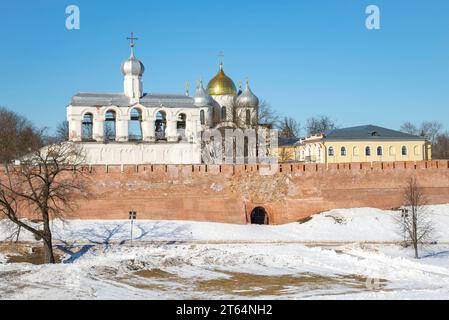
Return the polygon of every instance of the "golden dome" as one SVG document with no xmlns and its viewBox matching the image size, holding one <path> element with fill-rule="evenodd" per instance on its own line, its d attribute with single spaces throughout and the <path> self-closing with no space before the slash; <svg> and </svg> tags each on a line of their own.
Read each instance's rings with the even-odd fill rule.
<svg viewBox="0 0 449 320">
<path fill-rule="evenodd" d="M 230 78 L 224 73 L 223 68 L 221 63 L 220 65 L 220 69 L 216 76 L 210 81 L 207 87 L 207 90 L 210 95 L 236 95 L 237 92 L 236 87 L 234 83 L 231 78 Z"/>
</svg>

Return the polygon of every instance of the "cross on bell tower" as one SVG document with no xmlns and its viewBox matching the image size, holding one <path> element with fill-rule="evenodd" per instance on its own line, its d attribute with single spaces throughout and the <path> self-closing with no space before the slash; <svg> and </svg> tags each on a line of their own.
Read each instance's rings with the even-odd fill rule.
<svg viewBox="0 0 449 320">
<path fill-rule="evenodd" d="M 130 37 L 125 38 L 130 41 L 129 42 L 131 50 L 131 54 L 129 58 L 122 64 L 122 72 L 124 76 L 124 92 L 127 97 L 131 98 L 131 102 L 134 103 L 138 102 L 138 101 L 143 94 L 143 90 L 142 77 L 145 69 L 143 63 L 136 58 L 134 54 L 134 50 L 135 42 L 138 38 L 134 36 L 134 32 L 130 32 Z"/>
<path fill-rule="evenodd" d="M 139 40 L 139 38 L 135 37 L 134 38 L 134 34 L 132 31 L 130 34 L 130 37 L 126 37 L 128 38 L 126 39 L 130 41 L 131 53 L 131 55 L 134 56 L 134 46 L 135 46 L 134 42 L 135 40 Z"/>
</svg>

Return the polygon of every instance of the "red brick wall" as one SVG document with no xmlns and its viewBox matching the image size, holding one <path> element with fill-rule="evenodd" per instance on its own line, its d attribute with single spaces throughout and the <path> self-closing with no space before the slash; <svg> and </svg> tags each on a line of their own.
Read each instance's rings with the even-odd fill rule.
<svg viewBox="0 0 449 320">
<path fill-rule="evenodd" d="M 89 184 L 91 195 L 88 199 L 79 199 L 77 209 L 69 218 L 98 219 L 127 219 L 128 212 L 132 209 L 138 212 L 138 219 L 164 219 L 207 221 L 235 223 L 245 223 L 252 209 L 258 206 L 264 207 L 270 216 L 270 223 L 279 224 L 295 221 L 314 214 L 336 208 L 373 207 L 387 209 L 402 206 L 402 190 L 409 176 L 416 176 L 419 182 L 424 188 L 429 204 L 449 203 L 449 161 L 422 162 L 368 163 L 334 164 L 327 165 L 317 164 L 284 164 L 276 168 L 274 176 L 261 174 L 266 165 L 224 165 L 220 166 L 188 165 L 95 166 L 90 168 L 92 172 Z"/>
</svg>

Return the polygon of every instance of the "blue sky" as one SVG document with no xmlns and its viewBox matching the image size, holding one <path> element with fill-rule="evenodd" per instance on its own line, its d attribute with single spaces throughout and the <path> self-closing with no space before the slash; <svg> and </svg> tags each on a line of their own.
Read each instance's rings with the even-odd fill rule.
<svg viewBox="0 0 449 320">
<path fill-rule="evenodd" d="M 439 120 L 449 129 L 449 1 L 443 0 L 381 0 L 237 1 L 147 1 L 57 0 L 0 2 L 1 67 L 0 88 L 0 103 L 28 117 L 38 125 L 53 128 L 65 118 L 66 106 L 77 91 L 121 92 L 123 84 L 119 64 L 130 55 L 126 36 L 133 30 L 139 38 L 135 52 L 145 65 L 144 90 L 150 92 L 182 93 L 187 79 L 193 85 L 200 76 L 206 82 L 217 72 L 219 51 L 225 52 L 225 72 L 237 82 L 249 77 L 253 91 L 263 100 L 267 100 L 280 114 L 294 117 L 303 124 L 308 117 L 318 114 L 330 115 L 341 127 L 370 123 L 398 129 L 404 121 Z M 365 25 L 365 8 L 370 4 L 379 5 L 381 12 L 381 30 L 366 30 Z M 81 29 L 69 31 L 65 27 L 66 5 L 77 4 L 81 12 Z"/>
</svg>

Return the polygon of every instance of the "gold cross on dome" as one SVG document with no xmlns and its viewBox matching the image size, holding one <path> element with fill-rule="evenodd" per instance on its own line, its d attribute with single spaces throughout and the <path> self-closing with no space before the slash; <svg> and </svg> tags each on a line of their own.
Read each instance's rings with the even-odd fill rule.
<svg viewBox="0 0 449 320">
<path fill-rule="evenodd" d="M 220 51 L 218 55 L 219 61 L 220 66 L 221 66 L 223 65 L 224 55 L 223 51 Z"/>
</svg>

